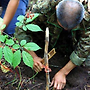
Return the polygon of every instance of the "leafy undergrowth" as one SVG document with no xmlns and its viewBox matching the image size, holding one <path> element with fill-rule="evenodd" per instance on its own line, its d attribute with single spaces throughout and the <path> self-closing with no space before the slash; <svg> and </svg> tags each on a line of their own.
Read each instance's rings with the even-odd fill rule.
<svg viewBox="0 0 90 90">
<path fill-rule="evenodd" d="M 45 82 L 41 80 L 36 77 L 35 78 L 29 77 L 32 75 L 29 76 L 24 75 L 26 74 L 22 74 L 21 78 L 18 73 L 18 72 L 14 74 L 10 72 L 6 73 L 7 74 L 3 73 L 2 72 L 0 69 L 0 90 L 44 90 L 45 86 L 44 88 L 45 84 Z M 28 75 L 28 72 L 27 73 Z"/>
<path fill-rule="evenodd" d="M 13 69 L 13 73 L 11 72 L 5 73 L 7 74 L 3 73 L 0 69 L 0 90 L 45 90 L 45 84 L 46 80 L 45 78 L 45 74 L 44 69 L 42 72 L 38 73 L 38 74 L 34 72 L 31 68 L 26 66 L 22 63 L 20 66 L 21 74 L 20 72 L 18 68 L 17 67 L 14 71 Z M 76 68 L 71 71 L 71 72 L 67 77 L 67 82 L 66 87 L 62 90 L 90 90 L 90 75 L 86 72 L 88 71 L 87 68 L 81 67 L 76 67 Z M 52 59 L 51 57 L 50 63 L 50 67 L 52 70 L 52 72 L 50 74 L 50 78 L 52 79 L 56 72 L 66 64 L 64 63 L 67 63 L 67 58 L 68 58 L 67 56 L 63 57 L 63 56 L 59 54 L 61 53 L 56 53 L 56 54 Z M 63 62 L 64 59 L 66 62 Z M 53 90 L 51 87 L 50 90 Z"/>
</svg>

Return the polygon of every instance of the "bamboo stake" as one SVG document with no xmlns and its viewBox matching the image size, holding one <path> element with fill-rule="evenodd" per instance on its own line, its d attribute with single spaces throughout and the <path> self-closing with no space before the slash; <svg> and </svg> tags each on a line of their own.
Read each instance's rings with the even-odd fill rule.
<svg viewBox="0 0 90 90">
<path fill-rule="evenodd" d="M 49 74 L 49 69 L 48 56 L 48 52 L 49 40 L 49 28 L 47 26 L 45 34 L 45 44 L 44 57 L 45 66 L 46 68 L 45 67 L 46 71 L 45 69 L 46 73 L 46 90 L 49 90 L 50 79 Z"/>
</svg>

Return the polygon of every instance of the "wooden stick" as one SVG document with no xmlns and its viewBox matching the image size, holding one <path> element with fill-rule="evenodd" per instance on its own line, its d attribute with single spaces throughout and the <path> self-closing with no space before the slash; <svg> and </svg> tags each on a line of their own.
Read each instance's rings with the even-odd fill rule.
<svg viewBox="0 0 90 90">
<path fill-rule="evenodd" d="M 49 90 L 50 79 L 49 74 L 49 69 L 48 56 L 48 52 L 49 40 L 49 28 L 47 26 L 45 36 L 45 46 L 44 55 L 44 59 L 46 70 L 45 69 L 46 73 L 46 90 Z"/>
</svg>

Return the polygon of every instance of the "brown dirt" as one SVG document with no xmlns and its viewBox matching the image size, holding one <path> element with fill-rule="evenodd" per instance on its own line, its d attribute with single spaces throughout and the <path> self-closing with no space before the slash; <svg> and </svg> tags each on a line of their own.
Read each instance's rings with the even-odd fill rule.
<svg viewBox="0 0 90 90">
<path fill-rule="evenodd" d="M 2 72 L 0 69 L 0 90 L 6 90 L 4 89 L 9 90 L 45 90 L 45 84 L 46 80 L 45 78 L 45 74 L 44 70 L 36 75 L 36 77 L 32 79 L 30 79 L 35 73 L 32 69 L 26 66 L 22 63 L 22 65 L 20 65 L 21 69 L 22 77 L 21 83 L 19 87 L 19 89 L 17 89 L 18 86 L 20 81 L 18 73 L 16 75 L 16 76 L 15 78 L 15 74 L 11 73 L 12 72 L 5 73 L 7 74 L 3 73 Z M 87 68 L 86 68 L 82 66 L 81 67 L 77 67 L 71 71 L 71 72 L 67 77 L 67 82 L 66 87 L 62 90 L 90 90 L 90 86 L 89 88 L 90 82 L 90 75 L 86 72 L 88 71 Z M 69 57 L 65 56 L 63 57 L 60 53 L 56 53 L 56 54 L 52 59 L 51 57 L 50 64 L 50 68 L 52 69 L 52 73 L 51 71 L 50 75 L 51 80 L 52 78 L 57 71 L 61 68 L 67 63 L 67 58 Z M 16 69 L 15 71 L 14 69 L 13 72 L 16 72 Z M 17 68 L 17 73 L 18 71 L 18 70 Z M 65 62 L 62 61 L 64 60 Z M 51 88 L 50 90 L 52 90 Z"/>
<path fill-rule="evenodd" d="M 21 84 L 20 81 L 19 75 L 20 76 L 18 69 L 17 70 L 13 70 L 13 74 L 12 72 L 5 73 L 7 74 L 3 73 L 2 72 L 0 69 L 0 90 L 45 90 L 45 84 L 46 80 L 45 78 L 45 74 L 44 70 L 36 75 L 32 80 L 31 77 L 35 75 L 35 72 L 30 68 L 26 66 L 25 66 L 22 62 L 20 66 L 21 70 L 21 75 L 22 79 L 21 80 Z M 52 79 L 56 72 L 64 66 L 69 60 L 69 56 L 73 49 L 71 47 L 71 42 L 70 38 L 67 39 L 67 32 L 66 34 L 63 32 L 60 37 L 60 39 L 59 39 L 55 48 L 57 53 L 51 58 L 49 62 L 50 62 L 50 67 L 52 70 L 52 72 L 50 72 L 50 78 L 52 81 Z M 67 77 L 67 83 L 64 89 L 62 90 L 90 90 L 90 74 L 88 74 L 88 71 L 90 71 L 90 70 L 88 70 L 89 69 L 82 66 L 78 67 L 77 67 L 71 71 L 69 75 Z M 43 57 L 44 52 L 44 33 L 42 32 L 43 33 L 39 32 L 41 33 L 36 33 L 32 35 L 35 36 L 35 40 L 34 40 L 41 48 L 42 46 L 42 50 L 40 50 L 36 52 L 38 56 Z M 66 37 L 62 38 L 63 34 L 66 36 Z M 51 48 L 49 45 L 49 50 L 50 52 Z M 49 89 L 52 90 L 52 88 Z M 43 37 L 43 38 L 39 38 L 42 37 Z M 16 88 L 19 87 L 18 89 Z M 20 86 L 19 84 L 20 82 Z M 36 40 L 37 39 L 39 40 Z M 60 47 L 61 46 L 63 47 Z"/>
</svg>

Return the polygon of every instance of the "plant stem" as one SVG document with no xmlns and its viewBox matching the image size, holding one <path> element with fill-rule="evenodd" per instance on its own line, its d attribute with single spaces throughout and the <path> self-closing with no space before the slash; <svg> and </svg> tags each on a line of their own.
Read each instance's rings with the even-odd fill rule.
<svg viewBox="0 0 90 90">
<path fill-rule="evenodd" d="M 20 67 L 18 66 L 19 71 L 20 75 L 20 80 L 18 86 L 18 90 L 21 84 L 22 79 Z"/>
<path fill-rule="evenodd" d="M 27 80 L 27 82 L 34 78 L 38 73 L 37 71 L 37 73 Z"/>
</svg>

